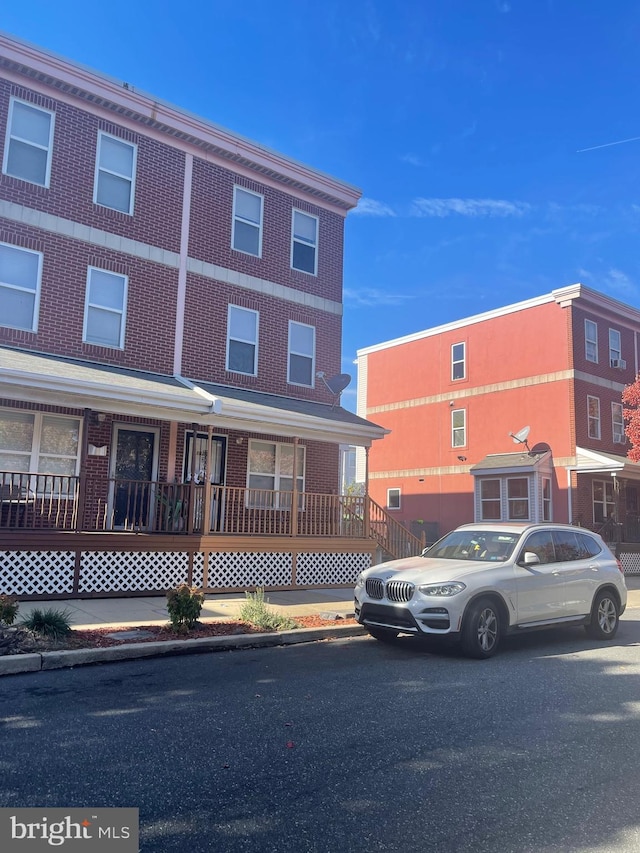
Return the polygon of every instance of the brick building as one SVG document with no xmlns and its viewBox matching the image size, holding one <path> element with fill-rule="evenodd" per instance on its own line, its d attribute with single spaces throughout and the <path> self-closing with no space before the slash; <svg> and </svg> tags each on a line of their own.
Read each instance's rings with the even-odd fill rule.
<svg viewBox="0 0 640 853">
<path fill-rule="evenodd" d="M 164 589 L 184 579 L 213 590 L 349 582 L 372 555 L 361 508 L 339 503 L 340 446 L 368 446 L 385 431 L 341 408 L 325 379 L 340 373 L 343 219 L 360 197 L 357 189 L 112 79 L 5 35 L 0 36 L 0 399 L 1 590 L 24 596 L 137 592 Z"/>
<path fill-rule="evenodd" d="M 391 434 L 367 454 L 370 495 L 416 533 L 423 527 L 431 540 L 460 524 L 476 520 L 549 520 L 582 524 L 630 541 L 640 541 L 640 465 L 628 461 L 621 400 L 622 389 L 638 375 L 638 345 L 640 341 L 640 311 L 578 284 L 545 295 L 363 349 L 358 352 L 358 412 L 391 430 Z"/>
</svg>

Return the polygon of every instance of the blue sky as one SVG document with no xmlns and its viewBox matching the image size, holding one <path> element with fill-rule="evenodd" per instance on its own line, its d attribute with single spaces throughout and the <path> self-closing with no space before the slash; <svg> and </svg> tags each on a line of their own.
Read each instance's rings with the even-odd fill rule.
<svg viewBox="0 0 640 853">
<path fill-rule="evenodd" d="M 356 349 L 527 298 L 578 281 L 640 308 L 640 255 L 637 250 L 640 221 L 640 140 L 621 142 L 640 135 L 637 102 L 640 89 L 640 4 L 631 0 L 327 0 L 244 0 L 238 3 L 186 0 L 180 3 L 112 0 L 107 7 L 78 0 L 31 0 L 26 4 L 4 4 L 1 29 L 122 80 L 362 188 L 364 201 L 346 220 L 343 369 L 355 376 L 342 404 L 354 408 Z"/>
</svg>

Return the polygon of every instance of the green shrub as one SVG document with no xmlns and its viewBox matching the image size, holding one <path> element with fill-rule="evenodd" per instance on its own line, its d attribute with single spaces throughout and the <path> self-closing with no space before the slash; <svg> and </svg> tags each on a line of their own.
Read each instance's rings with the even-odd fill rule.
<svg viewBox="0 0 640 853">
<path fill-rule="evenodd" d="M 0 594 L 0 623 L 4 623 L 6 625 L 11 625 L 14 621 L 19 608 L 17 600 L 11 596 L 4 594 Z"/>
<path fill-rule="evenodd" d="M 263 589 L 258 588 L 253 594 L 249 592 L 245 592 L 246 600 L 240 610 L 239 614 L 241 619 L 252 624 L 261 629 L 269 631 L 282 630 L 288 630 L 298 627 L 296 622 L 290 618 L 274 611 L 268 607 L 268 599 L 265 599 Z"/>
<path fill-rule="evenodd" d="M 178 633 L 185 633 L 196 625 L 200 615 L 205 596 L 199 589 L 190 587 L 185 583 L 167 593 L 167 608 L 173 630 Z"/>
<path fill-rule="evenodd" d="M 22 621 L 22 625 L 33 632 L 54 640 L 60 640 L 70 633 L 71 629 L 70 621 L 71 613 L 66 610 L 62 611 L 49 608 L 50 609 L 43 610 L 36 608 L 26 617 Z"/>
</svg>

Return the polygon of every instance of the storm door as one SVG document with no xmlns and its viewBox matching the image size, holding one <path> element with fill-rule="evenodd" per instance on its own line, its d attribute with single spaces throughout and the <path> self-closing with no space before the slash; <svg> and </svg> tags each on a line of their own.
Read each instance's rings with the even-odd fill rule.
<svg viewBox="0 0 640 853">
<path fill-rule="evenodd" d="M 155 494 L 155 481 L 157 477 L 157 458 L 158 430 L 148 428 L 116 425 L 114 429 L 114 451 L 111 457 L 112 461 L 110 475 L 112 480 L 111 495 L 113 527 L 121 529 L 148 529 L 151 509 Z"/>
<path fill-rule="evenodd" d="M 212 489 L 210 532 L 220 532 L 223 506 L 226 460 L 226 436 L 212 436 L 211 447 L 210 484 L 220 487 Z M 200 485 L 204 483 L 207 460 L 207 450 L 208 438 L 207 434 L 199 433 L 194 437 L 193 432 L 187 432 L 186 437 L 184 464 L 184 482 L 189 482 L 191 478 L 192 464 L 192 457 L 195 449 L 195 482 Z M 194 521 L 194 525 L 197 530 L 201 529 L 203 495 L 201 489 L 196 499 L 196 511 Z"/>
</svg>

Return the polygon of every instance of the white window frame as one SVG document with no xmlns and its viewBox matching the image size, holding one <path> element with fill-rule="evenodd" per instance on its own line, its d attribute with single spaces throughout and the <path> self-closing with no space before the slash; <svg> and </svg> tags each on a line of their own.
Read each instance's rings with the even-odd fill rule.
<svg viewBox="0 0 640 853">
<path fill-rule="evenodd" d="M 506 477 L 506 497 L 507 519 L 510 521 L 526 521 L 531 519 L 531 489 L 530 478 L 526 476 L 519 477 Z M 519 482 L 524 481 L 527 486 L 527 493 L 526 497 L 510 495 L 510 484 L 514 482 Z M 512 512 L 512 503 L 526 500 L 527 510 L 526 515 L 514 515 Z"/>
<path fill-rule="evenodd" d="M 502 502 L 502 482 L 501 478 L 488 477 L 488 478 L 480 478 L 479 491 L 481 518 L 482 521 L 491 521 L 496 522 L 501 520 L 503 515 Z M 490 483 L 498 483 L 498 497 L 483 497 L 483 486 Z M 485 504 L 495 505 L 497 500 L 499 512 L 497 517 L 493 516 L 489 517 L 485 515 L 484 510 Z"/>
<path fill-rule="evenodd" d="M 50 181 L 52 156 L 55 120 L 55 112 L 19 98 L 11 97 L 9 108 L 2 170 L 4 174 L 37 186 L 42 186 L 48 189 L 50 185 Z M 11 140 L 15 138 L 18 141 L 31 145 L 32 147 L 47 151 L 47 159 L 45 171 L 45 180 L 43 184 L 29 179 L 19 175 L 15 175 L 8 171 L 9 155 Z M 46 148 L 40 144 L 16 136 L 11 132 L 13 121 L 14 103 L 22 104 L 32 109 L 48 114 L 51 119 L 50 124 L 48 144 Z"/>
<path fill-rule="evenodd" d="M 87 270 L 83 332 L 82 341 L 87 344 L 112 349 L 124 349 L 128 293 L 128 276 L 98 267 L 90 266 Z M 90 289 L 91 279 L 93 271 L 119 278 L 124 280 L 122 307 L 120 310 L 90 302 Z M 95 308 L 121 316 L 119 343 L 115 344 L 91 340 L 87 338 L 88 321 L 90 308 Z"/>
<path fill-rule="evenodd" d="M 391 511 L 401 510 L 401 489 L 398 487 L 387 488 L 387 499 L 386 508 Z"/>
<path fill-rule="evenodd" d="M 614 485 L 612 480 L 592 480 L 592 506 L 593 520 L 594 524 L 600 524 L 614 517 L 615 513 L 615 498 Z M 595 494 L 595 489 L 597 485 L 602 486 L 602 491 L 603 499 L 596 501 Z M 596 518 L 596 513 L 595 511 L 596 503 L 602 506 L 602 520 Z"/>
<path fill-rule="evenodd" d="M 466 378 L 466 342 L 462 341 L 451 345 L 451 381 L 460 381 Z M 454 351 L 456 347 L 462 347 L 462 358 L 455 358 Z M 462 363 L 462 376 L 455 377 L 456 367 L 456 366 Z"/>
<path fill-rule="evenodd" d="M 286 497 L 281 503 L 281 481 L 290 477 L 290 475 L 282 473 L 282 458 L 283 448 L 293 448 L 293 452 L 296 453 L 296 445 L 285 442 L 280 442 L 258 439 L 250 439 L 247 455 L 247 465 L 246 484 L 247 492 L 245 504 L 248 508 L 273 509 L 291 510 L 291 500 L 287 502 Z M 275 492 L 273 503 L 269 504 L 252 503 L 250 499 L 250 490 L 263 491 L 263 489 L 249 485 L 252 473 L 258 476 L 272 476 L 263 472 L 252 472 L 250 468 L 252 446 L 257 443 L 270 445 L 275 447 L 274 480 L 274 490 L 265 490 Z M 306 475 L 306 445 L 298 444 L 297 449 L 302 451 L 302 471 L 296 471 L 296 479 L 299 485 L 298 492 L 299 496 L 299 509 L 304 510 L 303 495 L 305 491 Z M 287 489 L 286 494 L 291 494 Z"/>
<path fill-rule="evenodd" d="M 587 434 L 590 439 L 597 440 L 601 440 L 601 415 L 600 398 L 592 395 L 587 395 Z M 595 415 L 591 415 L 590 408 L 590 401 L 594 400 L 597 404 L 597 418 Z M 597 434 L 592 434 L 591 425 L 593 424 L 595 428 L 594 430 Z"/>
<path fill-rule="evenodd" d="M 306 323 L 290 320 L 288 326 L 288 344 L 287 367 L 287 382 L 298 387 L 315 388 L 315 372 L 316 350 L 316 327 Z M 304 353 L 293 350 L 291 342 L 292 334 L 291 335 L 293 325 L 308 328 L 312 330 L 313 334 L 312 354 Z M 291 356 L 294 355 L 305 358 L 311 358 L 311 384 L 296 382 L 291 379 Z"/>
<path fill-rule="evenodd" d="M 38 256 L 38 265 L 36 285 L 34 292 L 34 305 L 32 321 L 32 326 L 29 328 L 21 327 L 7 322 L 5 317 L 0 318 L 0 326 L 8 328 L 12 328 L 30 332 L 38 332 L 39 311 L 43 262 L 43 253 L 5 242 L 0 242 L 0 248 L 5 247 L 14 250 Z M 0 281 L 0 288 L 4 288 L 26 292 L 31 292 L 22 287 L 16 285 L 9 282 Z"/>
<path fill-rule="evenodd" d="M 612 367 L 614 361 L 619 363 L 622 359 L 621 348 L 621 334 L 619 330 L 613 328 L 609 328 L 609 362 Z"/>
<path fill-rule="evenodd" d="M 466 432 L 467 430 L 467 424 L 466 409 L 461 408 L 451 410 L 451 447 L 455 449 L 465 447 L 467 440 Z M 454 423 L 455 416 L 462 413 L 462 425 L 457 427 Z M 462 442 L 458 443 L 456 441 L 456 436 L 461 433 L 462 435 Z"/>
<path fill-rule="evenodd" d="M 585 360 L 596 364 L 598 363 L 598 327 L 596 322 L 589 319 L 585 319 L 584 324 L 585 346 Z M 589 349 L 591 345 L 592 350 Z"/>
<path fill-rule="evenodd" d="M 226 370 L 232 372 L 248 376 L 257 376 L 258 356 L 259 324 L 259 313 L 258 311 L 233 304 L 228 304 L 227 327 L 226 360 Z M 231 341 L 248 344 L 254 346 L 253 372 L 248 372 L 239 370 L 230 366 Z M 252 314 L 256 316 L 255 327 L 255 340 L 244 339 L 236 336 L 231 336 L 231 321 L 232 313 L 241 311 Z"/>
<path fill-rule="evenodd" d="M 248 189 L 240 185 L 234 185 L 232 220 L 232 227 L 231 248 L 235 251 L 245 254 L 251 257 L 262 258 L 263 225 L 264 213 L 264 196 L 260 193 Z M 236 222 L 239 221 L 251 226 L 258 228 L 258 253 L 256 254 L 236 247 L 235 242 Z M 246 219 L 236 214 L 237 198 L 238 192 L 242 192 L 251 195 L 255 196 L 260 199 L 260 219 L 258 224 L 252 221 Z"/>
<path fill-rule="evenodd" d="M 94 182 L 93 202 L 97 205 L 127 215 L 133 215 L 137 167 L 137 156 L 138 146 L 134 143 L 103 131 L 99 131 L 97 140 Z M 131 181 L 129 210 L 125 210 L 107 205 L 102 202 L 98 201 L 98 190 L 100 174 L 101 172 L 114 175 L 121 179 Z M 131 147 L 133 151 L 132 164 L 132 175 L 128 176 L 118 172 L 115 172 L 100 165 L 102 141 L 105 138 L 113 139 L 120 144 Z"/>
<path fill-rule="evenodd" d="M 291 229 L 291 248 L 290 263 L 291 269 L 307 274 L 317 276 L 318 260 L 319 228 L 319 217 L 304 211 L 295 208 L 292 210 Z M 314 250 L 314 266 L 312 271 L 306 270 L 294 266 L 294 250 L 295 242 L 305 246 L 311 246 Z M 296 238 L 295 233 L 295 223 L 296 215 L 300 215 L 306 217 L 315 221 L 315 242 L 311 243 L 303 238 Z"/>
<path fill-rule="evenodd" d="M 551 522 L 553 509 L 552 500 L 552 482 L 550 477 L 541 477 L 541 484 L 542 510 L 542 520 L 545 522 Z"/>
<path fill-rule="evenodd" d="M 611 404 L 612 418 L 612 434 L 613 442 L 623 444 L 626 442 L 625 427 L 622 403 L 612 402 Z"/>
</svg>

